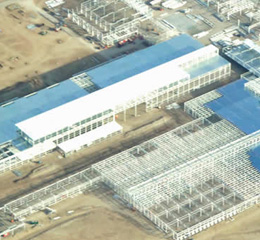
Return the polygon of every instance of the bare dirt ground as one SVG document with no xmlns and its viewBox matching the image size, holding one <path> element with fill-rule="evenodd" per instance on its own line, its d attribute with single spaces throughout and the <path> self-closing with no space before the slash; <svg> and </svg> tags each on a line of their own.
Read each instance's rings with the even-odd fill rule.
<svg viewBox="0 0 260 240">
<path fill-rule="evenodd" d="M 260 240 L 260 206 L 259 204 L 234 217 L 234 221 L 225 221 L 207 230 L 200 233 L 195 236 L 194 240 Z"/>
<path fill-rule="evenodd" d="M 79 239 L 90 240 L 160 240 L 165 239 L 164 234 L 158 231 L 152 223 L 137 212 L 129 209 L 126 204 L 119 200 L 113 198 L 114 192 L 104 186 L 91 192 L 87 192 L 85 195 L 80 195 L 72 199 L 68 199 L 52 207 L 58 212 L 48 216 L 41 212 L 32 215 L 26 220 L 39 221 L 39 226 L 33 228 L 28 224 L 25 231 L 17 234 L 13 239 L 18 240 L 31 240 L 35 239 L 40 240 L 50 239 L 61 240 L 77 240 Z M 259 240 L 260 234 L 259 224 L 260 206 L 258 205 L 236 216 L 233 221 L 226 221 L 212 227 L 195 236 L 193 240 Z M 75 211 L 71 214 L 68 214 L 68 211 Z M 61 217 L 57 220 L 54 220 L 56 217 Z"/>
<path fill-rule="evenodd" d="M 23 13 L 19 13 L 18 10 L 9 11 L 6 8 L 5 0 L 0 6 L 0 30 L 0 61 L 3 67 L 0 71 L 0 89 L 12 86 L 18 82 L 22 82 L 40 75 L 46 72 L 82 58 L 95 52 L 88 44 L 81 39 L 72 37 L 63 31 L 57 32 L 48 30 L 55 26 L 39 14 L 37 6 L 34 5 L 32 0 L 26 0 L 24 1 L 16 1 L 21 5 Z M 37 27 L 32 30 L 27 29 L 28 24 L 41 24 L 43 23 L 46 25 L 42 27 Z M 43 36 L 38 33 L 45 30 L 48 31 L 48 35 Z M 46 84 L 51 84 L 50 79 L 44 79 L 49 82 Z"/>
<path fill-rule="evenodd" d="M 103 188 L 102 189 L 98 189 L 93 193 L 87 193 L 65 201 L 54 206 L 54 208 L 57 212 L 52 216 L 47 216 L 42 212 L 37 213 L 32 215 L 28 220 L 35 220 L 39 221 L 40 226 L 33 228 L 28 224 L 25 231 L 18 234 L 13 238 L 18 240 L 22 239 L 24 240 L 35 239 L 40 240 L 51 239 L 60 240 L 64 239 L 77 240 L 81 239 L 88 240 L 133 240 L 159 240 L 163 239 L 163 234 L 156 230 L 152 223 L 146 219 L 140 216 L 139 212 L 134 212 L 128 208 L 118 200 L 113 199 L 113 191 Z M 52 219 L 58 216 L 62 218 L 55 221 Z M 70 216 L 67 211 L 75 211 Z"/>
</svg>

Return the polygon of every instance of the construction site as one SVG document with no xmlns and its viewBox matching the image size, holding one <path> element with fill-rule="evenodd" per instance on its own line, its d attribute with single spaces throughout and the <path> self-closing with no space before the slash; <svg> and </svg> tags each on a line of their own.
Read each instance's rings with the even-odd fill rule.
<svg viewBox="0 0 260 240">
<path fill-rule="evenodd" d="M 259 25 L 260 1 L 246 0 L 213 1 L 203 0 L 167 0 L 163 1 L 121 0 L 76 1 L 64 0 L 27 0 L 23 2 L 3 1 L 0 5 L 0 43 L 2 55 L 0 61 L 0 181 L 6 184 L 0 184 L 0 239 L 67 239 L 94 239 L 199 240 L 219 239 L 238 240 L 248 239 L 256 240 L 260 238 L 260 205 L 260 127 L 259 120 L 260 70 Z M 8 25 L 13 25 L 18 35 L 10 31 Z M 13 39 L 13 44 L 8 44 Z"/>
</svg>

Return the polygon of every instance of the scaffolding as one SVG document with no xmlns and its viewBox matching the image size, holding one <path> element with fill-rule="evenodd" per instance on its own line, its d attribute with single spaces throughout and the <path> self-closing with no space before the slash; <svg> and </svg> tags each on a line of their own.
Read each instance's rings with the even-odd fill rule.
<svg viewBox="0 0 260 240">
<path fill-rule="evenodd" d="M 90 35 L 95 37 L 106 45 L 112 45 L 116 42 L 127 38 L 139 32 L 139 27 L 140 23 L 152 17 L 151 9 L 140 0 L 129 1 L 129 0 L 114 1 L 100 0 L 95 1 L 93 0 L 89 0 L 80 4 L 80 9 L 75 10 L 71 10 L 71 13 L 69 15 L 72 21 L 87 31 Z"/>
</svg>

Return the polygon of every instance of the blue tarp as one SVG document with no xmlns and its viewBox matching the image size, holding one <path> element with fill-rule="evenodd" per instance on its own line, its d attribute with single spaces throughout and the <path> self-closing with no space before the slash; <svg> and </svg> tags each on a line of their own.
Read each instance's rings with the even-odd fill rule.
<svg viewBox="0 0 260 240">
<path fill-rule="evenodd" d="M 91 70 L 87 71 L 87 74 L 91 77 L 91 81 L 101 88 L 104 88 L 115 83 L 145 71 L 156 66 L 160 65 L 169 61 L 177 58 L 203 47 L 203 45 L 196 40 L 189 36 L 184 34 L 166 41 L 147 48 L 133 53 Z"/>
<path fill-rule="evenodd" d="M 260 108 L 259 99 L 249 92 L 248 90 L 244 89 L 244 85 L 247 81 L 243 79 L 240 79 L 228 85 L 218 89 L 217 91 L 223 95 L 223 96 L 206 104 L 205 105 L 222 117 L 226 119 L 232 123 L 239 128 L 239 129 L 247 134 L 250 134 L 260 129 Z"/>
<path fill-rule="evenodd" d="M 54 87 L 44 89 L 38 92 L 34 95 L 27 97 L 23 97 L 16 100 L 11 104 L 4 107 L 0 107 L 0 144 L 13 139 L 17 137 L 15 124 L 19 122 L 32 117 L 39 114 L 83 96 L 88 94 L 85 90 L 81 88 L 73 82 L 69 80 L 67 80 Z"/>
</svg>

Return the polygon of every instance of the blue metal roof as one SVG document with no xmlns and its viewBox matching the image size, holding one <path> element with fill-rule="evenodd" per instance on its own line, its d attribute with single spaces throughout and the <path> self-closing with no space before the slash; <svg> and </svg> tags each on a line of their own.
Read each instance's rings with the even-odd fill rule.
<svg viewBox="0 0 260 240">
<path fill-rule="evenodd" d="M 244 89 L 244 84 L 248 81 L 241 79 L 216 90 L 223 96 L 210 102 L 205 104 L 205 106 L 211 109 L 219 115 L 232 123 L 239 128 L 239 129 L 247 134 L 250 134 L 260 129 L 260 108 L 259 99 L 251 94 L 250 92 Z"/>
<path fill-rule="evenodd" d="M 88 94 L 85 90 L 80 87 L 70 80 L 67 80 L 53 87 L 44 89 L 31 96 L 19 98 L 9 105 L 0 108 L 0 144 L 13 139 L 17 137 L 15 124 L 19 122 L 32 117 L 39 114 L 83 96 Z"/>
<path fill-rule="evenodd" d="M 104 88 L 115 83 L 145 71 L 149 69 L 177 58 L 203 47 L 203 45 L 196 40 L 189 36 L 185 34 L 178 36 L 173 38 L 167 41 L 160 43 L 133 53 L 91 70 L 87 71 L 87 74 L 92 78 L 91 81 L 101 88 Z"/>
<path fill-rule="evenodd" d="M 217 56 L 213 58 L 204 62 L 199 64 L 199 65 L 191 67 L 191 68 L 185 70 L 190 74 L 191 79 L 200 76 L 216 69 L 225 65 L 229 64 L 229 62 L 227 60 L 220 56 Z"/>
<path fill-rule="evenodd" d="M 260 172 L 260 146 L 259 146 L 255 148 L 250 151 L 249 150 L 250 160 L 251 162 L 254 167 Z"/>
</svg>

